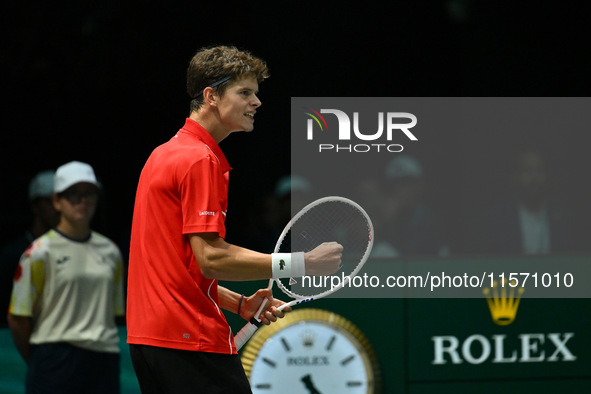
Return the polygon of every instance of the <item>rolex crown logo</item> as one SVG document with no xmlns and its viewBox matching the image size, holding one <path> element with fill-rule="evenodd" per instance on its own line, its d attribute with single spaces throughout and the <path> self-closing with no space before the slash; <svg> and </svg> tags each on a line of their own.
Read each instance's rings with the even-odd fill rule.
<svg viewBox="0 0 591 394">
<path fill-rule="evenodd" d="M 492 290 L 488 287 L 483 290 L 483 294 L 487 297 L 488 306 L 494 323 L 502 326 L 511 324 L 515 319 L 522 294 L 526 290 L 522 287 L 516 288 L 509 283 L 505 277 L 500 284 L 497 280 L 493 282 Z"/>
<path fill-rule="evenodd" d="M 306 330 L 302 332 L 300 336 L 301 336 L 303 346 L 307 348 L 313 347 L 316 337 L 316 335 L 314 331 L 310 330 Z"/>
</svg>

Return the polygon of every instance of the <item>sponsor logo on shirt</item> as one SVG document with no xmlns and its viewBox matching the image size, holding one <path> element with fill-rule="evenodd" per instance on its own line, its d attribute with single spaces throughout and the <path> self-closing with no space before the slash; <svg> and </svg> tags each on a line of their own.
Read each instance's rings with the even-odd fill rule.
<svg viewBox="0 0 591 394">
<path fill-rule="evenodd" d="M 63 256 L 63 257 L 56 260 L 57 264 L 62 264 L 71 259 L 70 258 L 69 256 Z"/>
<path fill-rule="evenodd" d="M 215 212 L 211 211 L 200 211 L 199 214 L 201 216 L 215 216 Z"/>
</svg>

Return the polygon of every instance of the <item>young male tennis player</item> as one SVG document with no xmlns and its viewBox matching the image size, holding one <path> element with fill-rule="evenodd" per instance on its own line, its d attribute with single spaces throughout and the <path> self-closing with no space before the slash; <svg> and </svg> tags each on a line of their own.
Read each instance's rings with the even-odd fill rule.
<svg viewBox="0 0 591 394">
<path fill-rule="evenodd" d="M 134 210 L 130 251 L 127 312 L 128 338 L 133 364 L 143 393 L 185 393 L 204 392 L 251 393 L 250 387 L 235 348 L 232 332 L 220 308 L 231 311 L 248 320 L 252 318 L 265 298 L 272 300 L 260 319 L 267 325 L 284 315 L 277 307 L 283 302 L 273 299 L 270 290 L 262 289 L 247 298 L 218 285 L 217 280 L 240 281 L 307 275 L 326 275 L 336 272 L 340 263 L 342 247 L 335 243 L 326 243 L 308 253 L 263 254 L 228 243 L 224 240 L 230 166 L 218 144 L 231 133 L 238 131 L 253 131 L 254 117 L 261 103 L 257 96 L 259 83 L 269 76 L 267 66 L 262 60 L 234 47 L 220 46 L 199 50 L 190 62 L 187 73 L 187 90 L 191 98 L 190 114 L 182 128 L 169 141 L 153 150 L 140 175 Z"/>
</svg>

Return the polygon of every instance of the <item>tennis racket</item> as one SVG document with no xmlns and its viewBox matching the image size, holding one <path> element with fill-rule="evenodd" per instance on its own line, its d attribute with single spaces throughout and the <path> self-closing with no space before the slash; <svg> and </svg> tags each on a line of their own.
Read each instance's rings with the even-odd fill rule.
<svg viewBox="0 0 591 394">
<path fill-rule="evenodd" d="M 297 278 L 269 279 L 268 289 L 272 288 L 274 281 L 281 292 L 294 299 L 278 307 L 281 309 L 328 296 L 343 288 L 361 269 L 369 257 L 373 245 L 374 233 L 372 222 L 363 208 L 352 200 L 341 197 L 332 196 L 319 199 L 309 204 L 299 211 L 289 222 L 281 234 L 275 246 L 274 253 L 308 252 L 325 242 L 336 242 L 343 246 L 341 265 L 338 271 L 330 276 L 306 276 Z M 259 317 L 268 302 L 266 298 L 255 315 L 238 333 L 235 337 L 235 343 L 238 350 L 251 338 L 261 324 Z"/>
</svg>

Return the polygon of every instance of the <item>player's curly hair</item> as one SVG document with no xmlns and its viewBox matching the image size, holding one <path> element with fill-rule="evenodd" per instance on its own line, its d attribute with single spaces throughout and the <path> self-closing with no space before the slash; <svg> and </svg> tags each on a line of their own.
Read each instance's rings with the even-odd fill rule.
<svg viewBox="0 0 591 394">
<path fill-rule="evenodd" d="M 203 103 L 203 97 L 202 93 L 205 88 L 225 79 L 229 77 L 229 79 L 213 87 L 218 95 L 223 95 L 228 85 L 233 82 L 244 77 L 254 77 L 259 83 L 270 76 L 269 71 L 265 62 L 249 53 L 248 51 L 240 50 L 233 46 L 215 46 L 200 49 L 193 57 L 190 62 L 187 71 L 187 92 L 191 98 L 190 108 L 191 112 L 199 109 Z"/>
</svg>

